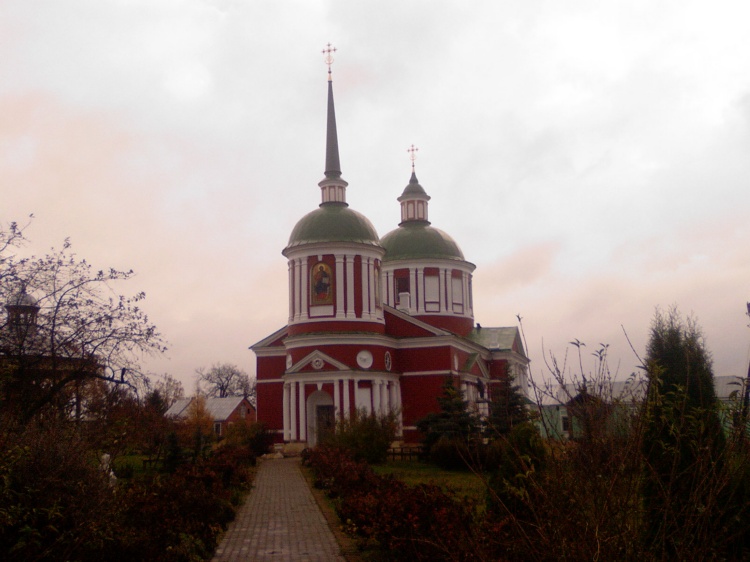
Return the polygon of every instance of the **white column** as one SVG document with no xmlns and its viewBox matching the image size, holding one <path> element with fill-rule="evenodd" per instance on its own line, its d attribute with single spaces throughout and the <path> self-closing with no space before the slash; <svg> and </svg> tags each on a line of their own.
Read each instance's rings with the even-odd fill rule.
<svg viewBox="0 0 750 562">
<path fill-rule="evenodd" d="M 346 255 L 346 318 L 355 318 L 356 316 L 354 305 L 354 255 Z"/>
<path fill-rule="evenodd" d="M 380 415 L 382 413 L 381 406 L 381 381 L 372 380 L 372 385 L 373 410 L 376 415 Z"/>
<path fill-rule="evenodd" d="M 393 285 L 392 272 L 388 271 L 384 272 L 385 294 L 386 303 L 390 306 L 395 307 L 395 300 L 393 297 Z"/>
<path fill-rule="evenodd" d="M 343 394 L 344 394 L 343 398 L 344 418 L 348 419 L 350 415 L 350 381 L 348 378 L 343 380 Z"/>
<path fill-rule="evenodd" d="M 452 309 L 449 308 L 448 300 L 446 296 L 447 291 L 449 287 L 447 281 L 448 269 L 442 269 L 439 276 L 440 284 L 440 308 L 442 313 L 448 312 Z"/>
<path fill-rule="evenodd" d="M 301 267 L 300 265 L 301 261 L 298 257 L 298 259 L 294 260 L 293 266 L 294 272 L 294 310 L 295 308 L 294 316 L 294 320 L 297 321 L 300 319 L 301 307 Z"/>
<path fill-rule="evenodd" d="M 362 296 L 362 303 L 363 307 L 362 314 L 362 318 L 370 318 L 370 301 L 369 297 L 370 293 L 369 282 L 369 275 L 368 268 L 370 259 L 362 256 L 361 261 Z"/>
<path fill-rule="evenodd" d="M 403 421 L 401 403 L 401 395 L 400 382 L 398 381 L 394 383 L 395 389 L 394 388 L 395 402 L 395 408 L 398 413 L 398 432 L 399 436 L 403 434 Z"/>
<path fill-rule="evenodd" d="M 308 278 L 309 274 L 307 260 L 301 257 L 300 262 L 300 276 L 301 280 L 300 285 L 301 307 L 300 314 L 300 319 L 304 320 L 308 318 L 308 304 L 309 284 L 309 280 Z"/>
<path fill-rule="evenodd" d="M 345 304 L 344 295 L 345 291 L 344 280 L 344 255 L 335 255 L 336 269 L 334 285 L 336 293 L 336 317 L 341 318 L 345 317 Z"/>
<path fill-rule="evenodd" d="M 416 305 L 419 312 L 424 312 L 425 308 L 424 283 L 424 268 L 417 268 L 416 274 L 417 278 L 418 301 Z"/>
<path fill-rule="evenodd" d="M 291 323 L 294 317 L 294 290 L 293 267 L 293 261 L 289 259 L 288 264 L 288 295 L 289 307 L 288 322 Z"/>
<path fill-rule="evenodd" d="M 335 414 L 337 418 L 341 415 L 340 384 L 340 380 L 335 378 L 333 382 L 334 388 L 334 400 Z"/>
<path fill-rule="evenodd" d="M 296 391 L 297 387 L 297 382 L 290 382 L 290 394 L 289 398 L 290 412 L 290 441 L 296 441 L 298 437 L 297 424 L 297 395 Z"/>
<path fill-rule="evenodd" d="M 305 441 L 307 437 L 307 426 L 305 392 L 305 382 L 299 382 L 299 421 L 300 419 L 299 427 L 300 431 L 299 434 L 299 438 L 301 441 Z"/>
<path fill-rule="evenodd" d="M 464 316 L 469 316 L 469 309 L 468 286 L 468 274 L 464 272 L 462 273 L 463 295 L 463 312 Z"/>
<path fill-rule="evenodd" d="M 283 438 L 286 443 L 290 440 L 290 402 L 289 404 L 290 396 L 290 383 L 284 383 L 283 388 Z"/>
<path fill-rule="evenodd" d="M 380 411 L 381 416 L 385 415 L 389 411 L 388 390 L 388 385 L 387 381 L 381 381 L 380 385 L 381 403 L 381 413 Z"/>
<path fill-rule="evenodd" d="M 416 278 L 415 269 L 410 268 L 410 306 L 409 313 L 412 314 L 415 312 L 416 304 Z"/>
</svg>

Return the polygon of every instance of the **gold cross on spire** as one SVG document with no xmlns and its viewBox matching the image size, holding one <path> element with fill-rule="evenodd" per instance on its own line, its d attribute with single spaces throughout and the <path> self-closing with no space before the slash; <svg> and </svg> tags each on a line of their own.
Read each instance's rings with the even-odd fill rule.
<svg viewBox="0 0 750 562">
<path fill-rule="evenodd" d="M 326 47 L 322 52 L 322 54 L 326 55 L 324 61 L 328 66 L 329 82 L 331 79 L 331 66 L 334 61 L 333 54 L 338 50 L 332 46 L 330 42 L 329 42 Z"/>
<path fill-rule="evenodd" d="M 416 153 L 417 153 L 419 149 L 412 144 L 407 150 L 407 151 L 410 155 L 409 157 L 411 161 L 412 165 L 412 171 L 414 171 L 415 167 Z"/>
</svg>

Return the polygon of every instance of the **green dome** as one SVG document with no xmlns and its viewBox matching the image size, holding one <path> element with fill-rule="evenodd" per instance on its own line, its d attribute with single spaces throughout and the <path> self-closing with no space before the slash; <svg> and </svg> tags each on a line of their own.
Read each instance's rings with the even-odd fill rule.
<svg viewBox="0 0 750 562">
<path fill-rule="evenodd" d="M 325 242 L 347 242 L 367 244 L 376 246 L 380 245 L 378 234 L 372 224 L 366 217 L 343 204 L 334 204 L 328 203 L 322 205 L 317 209 L 309 213 L 297 222 L 290 236 L 287 249 L 307 244 Z"/>
<path fill-rule="evenodd" d="M 446 259 L 464 261 L 464 255 L 454 240 L 446 233 L 429 225 L 426 221 L 410 221 L 403 224 L 383 237 L 379 243 L 387 250 L 382 261 L 389 261 L 426 258 L 431 259 Z"/>
</svg>

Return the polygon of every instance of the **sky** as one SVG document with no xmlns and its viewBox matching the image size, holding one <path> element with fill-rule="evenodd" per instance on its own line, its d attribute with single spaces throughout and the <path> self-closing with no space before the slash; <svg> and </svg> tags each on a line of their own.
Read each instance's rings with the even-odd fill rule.
<svg viewBox="0 0 750 562">
<path fill-rule="evenodd" d="M 702 326 L 717 375 L 747 374 L 750 340 L 745 304 L 750 296 L 750 4 L 743 0 L 397 1 L 361 2 L 310 0 L 3 0 L 0 6 L 0 220 L 5 223 L 34 214 L 27 251 L 41 254 L 69 237 L 77 254 L 99 267 L 133 268 L 137 275 L 121 291 L 148 294 L 143 306 L 170 343 L 167 355 L 144 360 L 153 373 L 169 373 L 193 389 L 196 369 L 227 361 L 254 375 L 255 359 L 248 347 L 287 323 L 287 264 L 281 252 L 296 221 L 319 204 L 325 145 L 326 68 L 321 51 L 330 42 L 337 48 L 333 72 L 341 163 L 350 207 L 368 216 L 381 236 L 398 226 L 400 211 L 396 200 L 410 179 L 409 145 L 419 147 L 415 172 L 430 197 L 431 224 L 451 234 L 476 268 L 473 285 L 476 321 L 485 326 L 515 326 L 520 315 L 533 377 L 543 378 L 550 357 L 573 359 L 571 341 L 583 341 L 583 371 L 594 370 L 594 350 L 608 343 L 610 368 L 618 378 L 633 373 L 643 356 L 654 311 L 675 306 Z"/>
</svg>

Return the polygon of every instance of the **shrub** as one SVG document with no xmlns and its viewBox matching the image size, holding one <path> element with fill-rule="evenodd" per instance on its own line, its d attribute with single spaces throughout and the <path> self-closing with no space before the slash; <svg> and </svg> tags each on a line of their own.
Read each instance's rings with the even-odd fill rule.
<svg viewBox="0 0 750 562">
<path fill-rule="evenodd" d="M 364 545 L 375 545 L 387 551 L 388 560 L 477 560 L 480 527 L 476 525 L 474 504 L 457 501 L 453 496 L 432 485 L 409 486 L 391 476 L 377 476 L 365 461 L 357 461 L 345 449 L 322 446 L 306 453 L 304 461 L 312 467 L 316 485 L 326 490 L 330 497 L 336 498 L 336 509 L 347 531 L 357 535 Z"/>
<path fill-rule="evenodd" d="M 455 437 L 449 437 L 443 434 L 429 451 L 429 456 L 430 462 L 445 470 L 467 470 L 471 464 L 469 447 L 465 441 Z"/>
<path fill-rule="evenodd" d="M 116 505 L 114 491 L 110 484 L 108 475 L 99 469 L 97 459 L 71 426 L 33 422 L 24 428 L 14 428 L 0 437 L 0 552 L 5 560 L 95 560 L 99 558 L 98 552 L 111 540 L 113 530 L 107 523 L 108 516 Z"/>
<path fill-rule="evenodd" d="M 365 461 L 371 464 L 379 464 L 385 462 L 387 458 L 387 452 L 395 438 L 398 430 L 398 419 L 395 413 L 379 416 L 374 413 L 368 413 L 363 409 L 358 409 L 349 418 L 342 418 L 337 422 L 335 431 L 324 436 L 323 443 L 335 447 L 347 448 L 355 459 Z"/>
</svg>

